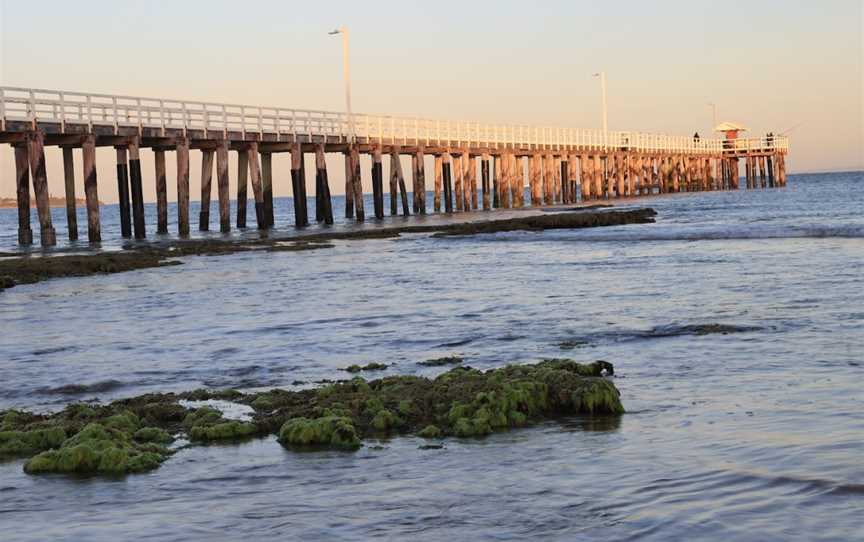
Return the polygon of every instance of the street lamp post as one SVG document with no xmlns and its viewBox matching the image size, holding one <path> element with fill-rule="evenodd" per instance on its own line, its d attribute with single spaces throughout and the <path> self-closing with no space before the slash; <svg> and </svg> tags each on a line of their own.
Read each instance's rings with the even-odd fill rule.
<svg viewBox="0 0 864 542">
<path fill-rule="evenodd" d="M 341 26 L 328 34 L 333 35 L 341 34 L 343 38 L 343 75 L 345 87 L 346 107 L 349 132 L 349 139 L 352 144 L 355 139 L 355 130 L 351 104 L 350 71 L 349 38 L 349 29 L 345 26 Z"/>
<path fill-rule="evenodd" d="M 606 81 L 606 76 L 605 71 L 601 71 L 601 72 L 593 74 L 596 77 L 600 77 L 602 98 L 602 115 L 604 138 L 604 146 L 606 145 L 608 138 L 608 115 L 607 104 Z"/>
</svg>

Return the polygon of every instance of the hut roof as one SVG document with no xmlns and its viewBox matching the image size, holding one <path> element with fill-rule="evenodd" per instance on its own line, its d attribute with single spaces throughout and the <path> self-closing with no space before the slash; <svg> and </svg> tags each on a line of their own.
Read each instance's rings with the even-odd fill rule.
<svg viewBox="0 0 864 542">
<path fill-rule="evenodd" d="M 723 122 L 717 125 L 713 130 L 717 132 L 736 131 L 746 131 L 747 128 L 739 124 L 728 122 Z"/>
</svg>

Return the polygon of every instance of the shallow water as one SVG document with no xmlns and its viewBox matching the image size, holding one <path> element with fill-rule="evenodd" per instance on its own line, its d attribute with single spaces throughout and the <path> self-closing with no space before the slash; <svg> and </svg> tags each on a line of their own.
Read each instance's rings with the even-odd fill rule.
<svg viewBox="0 0 864 542">
<path fill-rule="evenodd" d="M 523 232 L 438 240 L 421 234 L 386 240 L 340 241 L 327 250 L 187 258 L 185 265 L 106 276 L 63 279 L 7 290 L 0 297 L 0 405 L 53 410 L 70 401 L 210 386 L 256 389 L 345 376 L 338 368 L 375 361 L 395 364 L 387 373 L 435 375 L 443 369 L 418 366 L 415 362 L 448 354 L 463 354 L 467 364 L 482 368 L 552 356 L 613 361 L 627 414 L 617 421 L 577 418 L 475 440 L 446 440 L 444 450 L 419 450 L 419 439 L 407 437 L 368 445 L 356 453 L 284 451 L 271 437 L 241 445 L 198 447 L 182 451 L 153 473 L 110 480 L 23 475 L 20 461 L 0 464 L 0 520 L 4 540 L 227 539 L 253 538 L 442 539 L 852 540 L 860 537 L 864 507 L 864 205 L 861 173 L 790 176 L 788 188 L 753 192 L 687 194 L 643 200 L 659 212 L 657 224 L 574 231 Z M 0 214 L 3 235 L 14 234 L 14 212 Z M 703 323 L 733 326 L 700 334 Z"/>
</svg>

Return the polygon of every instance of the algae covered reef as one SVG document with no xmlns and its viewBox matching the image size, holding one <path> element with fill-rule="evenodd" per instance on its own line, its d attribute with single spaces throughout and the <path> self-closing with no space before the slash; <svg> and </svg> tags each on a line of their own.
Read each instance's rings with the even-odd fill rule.
<svg viewBox="0 0 864 542">
<path fill-rule="evenodd" d="M 199 390 L 177 394 L 149 394 L 105 404 L 76 403 L 57 413 L 44 415 L 14 410 L 0 412 L 0 459 L 25 458 L 24 469 L 26 473 L 126 474 L 151 471 L 184 446 L 220 441 L 227 442 L 276 434 L 281 445 L 293 450 L 337 449 L 352 450 L 361 447 L 363 438 L 413 434 L 425 438 L 476 437 L 570 415 L 617 416 L 624 412 L 617 388 L 608 377 L 615 373 L 611 364 L 602 360 L 585 364 L 565 359 L 552 359 L 533 364 L 514 365 L 482 371 L 468 367 L 456 367 L 432 379 L 415 376 L 392 376 L 369 381 L 359 377 L 312 389 L 292 391 L 278 389 L 248 394 L 233 390 Z M 230 419 L 214 406 L 192 406 L 186 401 L 208 401 L 240 403 L 254 410 L 247 420 Z"/>
</svg>

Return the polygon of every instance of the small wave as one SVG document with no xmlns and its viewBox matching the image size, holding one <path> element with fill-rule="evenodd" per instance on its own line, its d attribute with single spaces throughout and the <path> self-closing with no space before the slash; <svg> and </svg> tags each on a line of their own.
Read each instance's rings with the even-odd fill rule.
<svg viewBox="0 0 864 542">
<path fill-rule="evenodd" d="M 765 329 L 757 326 L 736 325 L 715 323 L 705 323 L 703 324 L 669 324 L 656 326 L 647 330 L 618 330 L 594 333 L 589 335 L 570 337 L 558 342 L 558 346 L 563 350 L 570 350 L 600 343 L 633 341 L 685 336 L 701 336 L 713 334 L 725 335 L 735 333 L 743 333 L 759 331 Z"/>
<path fill-rule="evenodd" d="M 90 384 L 68 384 L 55 387 L 45 387 L 35 390 L 35 393 L 47 395 L 74 395 L 105 392 L 110 391 L 127 385 L 126 383 L 116 380 L 111 379 Z"/>
</svg>

